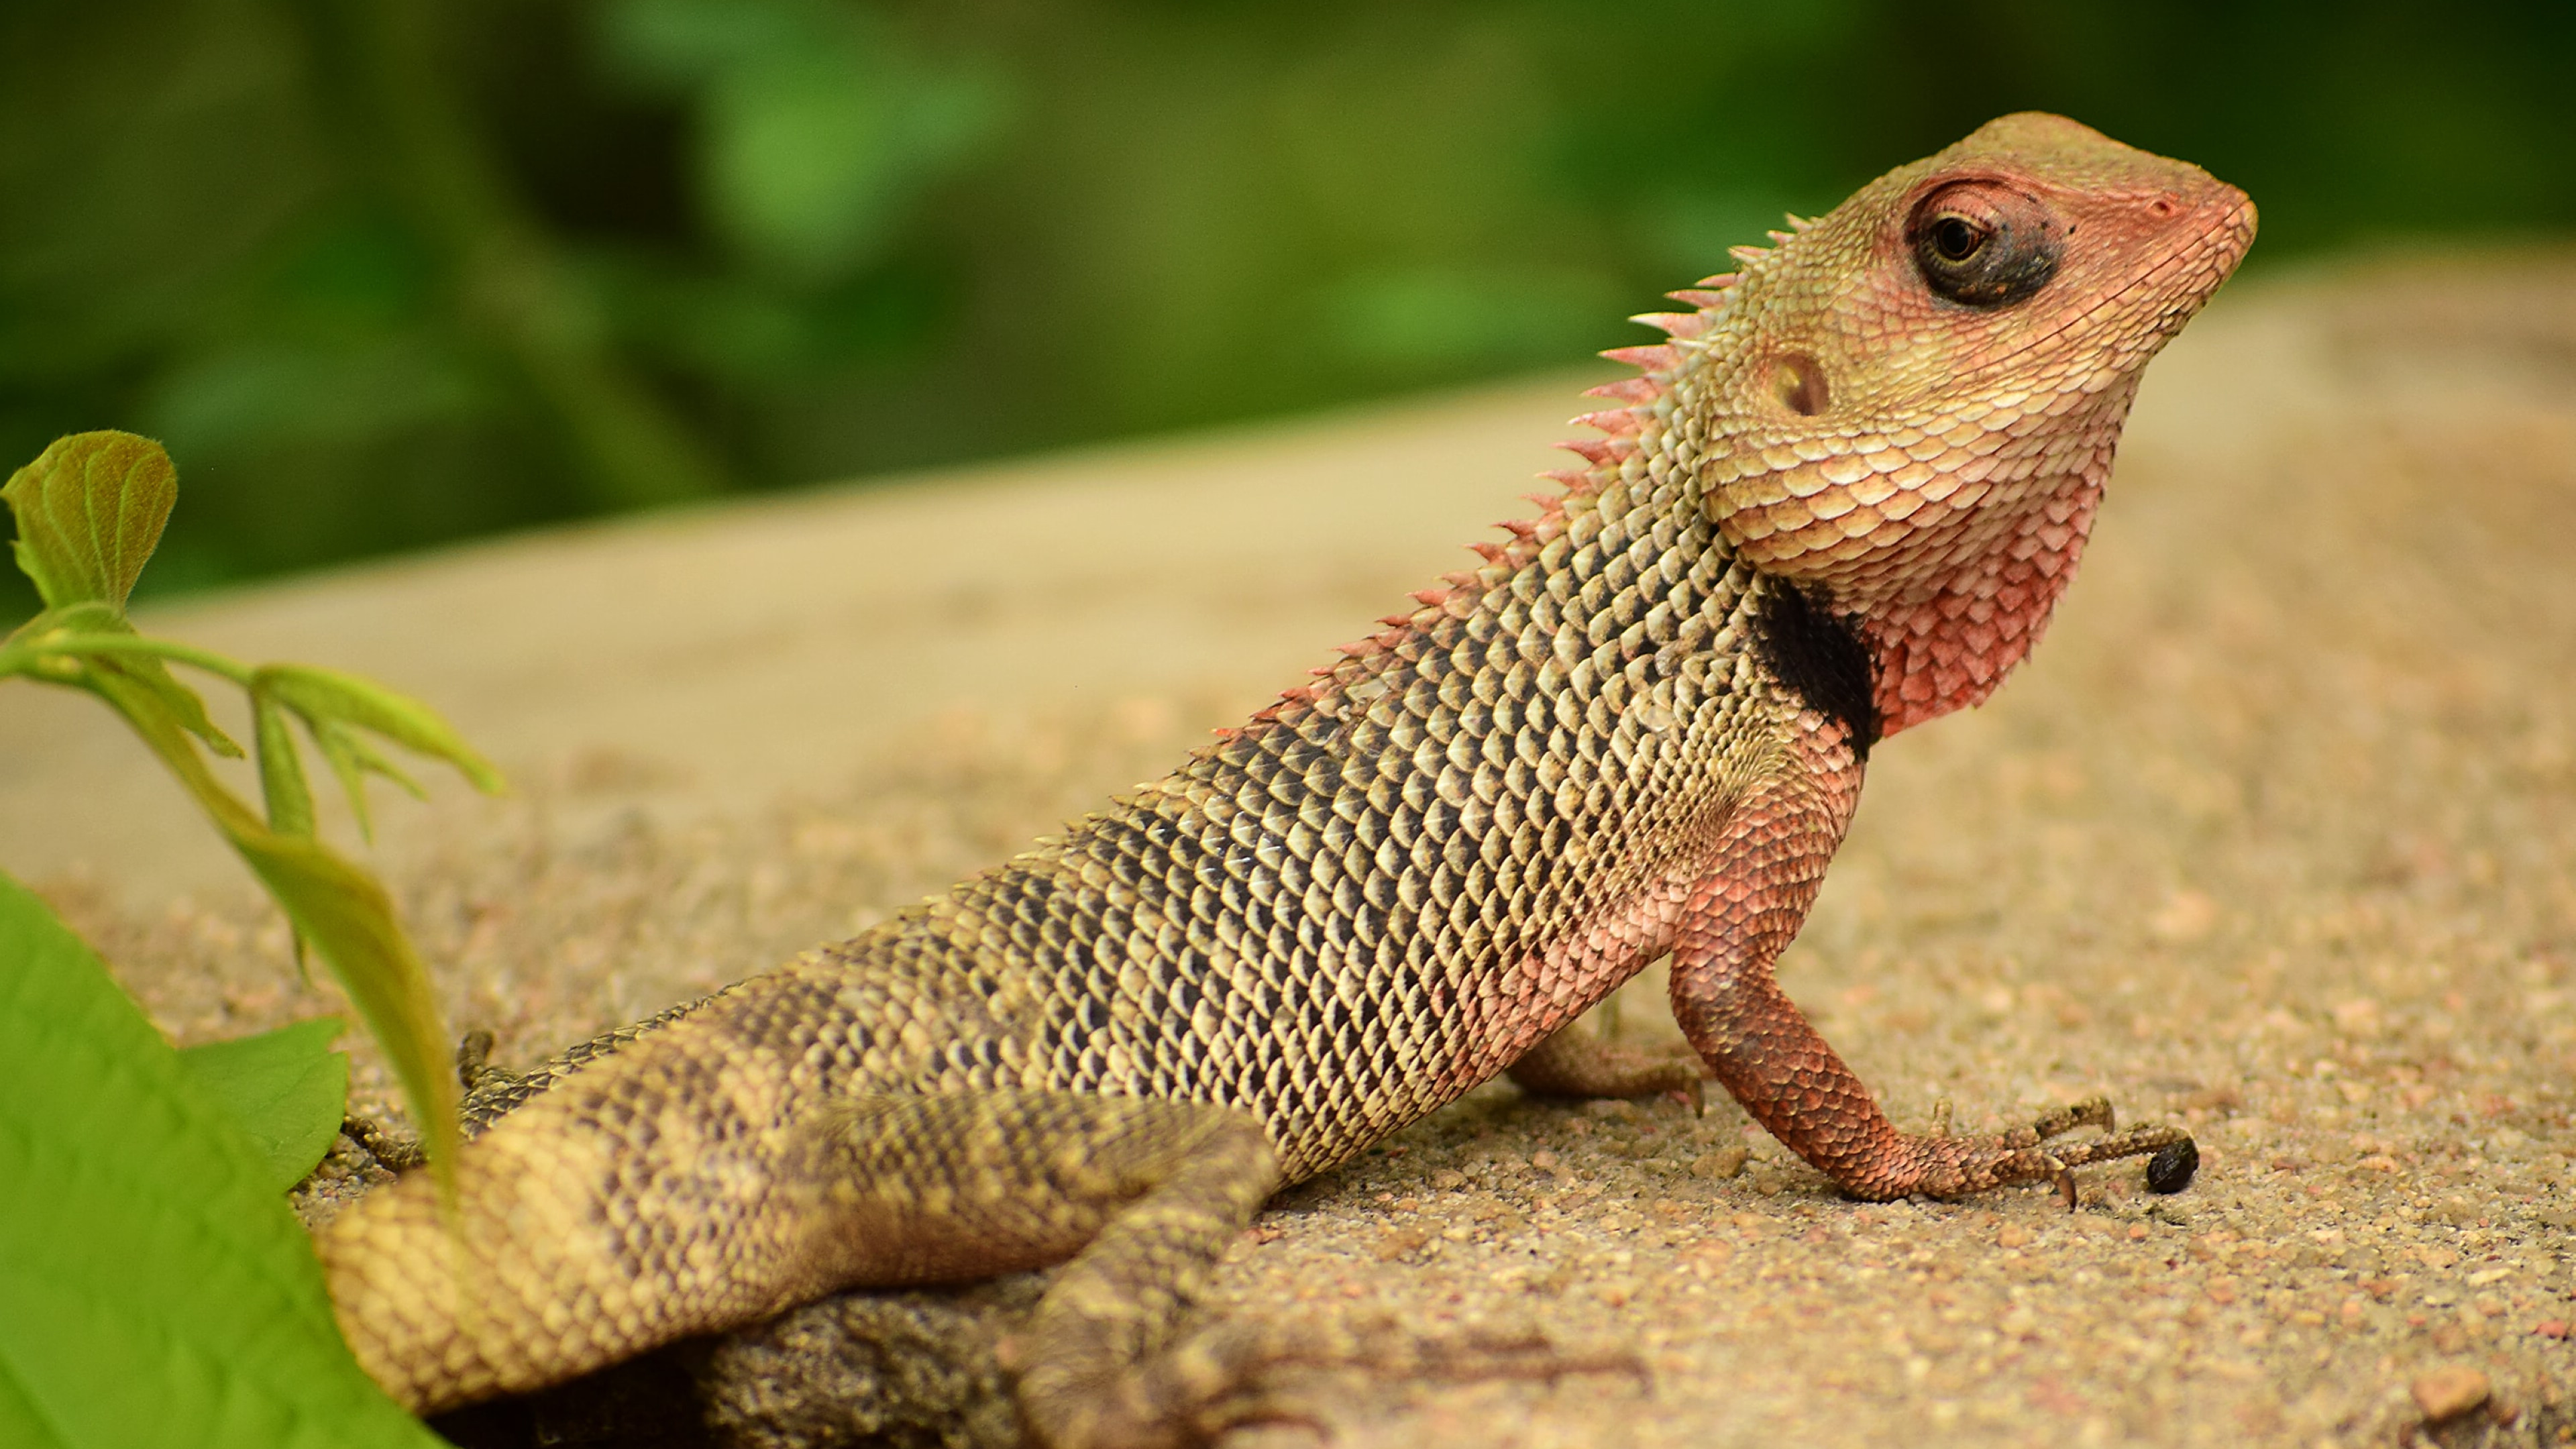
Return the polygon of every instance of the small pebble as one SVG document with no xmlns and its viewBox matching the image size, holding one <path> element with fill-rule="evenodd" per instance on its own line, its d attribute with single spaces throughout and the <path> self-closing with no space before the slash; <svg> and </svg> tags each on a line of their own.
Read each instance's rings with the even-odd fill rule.
<svg viewBox="0 0 2576 1449">
<path fill-rule="evenodd" d="M 2146 1171 L 2146 1182 L 2150 1191 L 2162 1195 L 2179 1193 L 2188 1187 L 2195 1176 L 2199 1163 L 2198 1149 L 2192 1139 L 2186 1138 L 2159 1151 L 2150 1159 Z"/>
<path fill-rule="evenodd" d="M 2463 1365 L 2447 1365 L 2418 1376 L 2410 1386 L 2412 1395 L 2429 1423 L 2442 1423 L 2474 1410 L 2486 1402 L 2491 1392 L 2490 1382 L 2482 1371 Z"/>
<path fill-rule="evenodd" d="M 1690 1164 L 1689 1170 L 1693 1176 L 1708 1179 L 1732 1179 L 1741 1173 L 1749 1157 L 1747 1150 L 1739 1145 L 1712 1151 L 1701 1155 Z"/>
</svg>

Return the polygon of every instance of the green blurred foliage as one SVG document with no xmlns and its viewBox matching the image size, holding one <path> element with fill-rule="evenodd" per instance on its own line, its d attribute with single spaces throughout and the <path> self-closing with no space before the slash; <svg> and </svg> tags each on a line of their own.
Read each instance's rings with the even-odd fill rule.
<svg viewBox="0 0 2576 1449">
<path fill-rule="evenodd" d="M 2257 265 L 2382 238 L 2455 240 L 2564 231 L 2576 222 L 2576 7 L 2537 3 L 2061 3 L 2057 0 L 1635 0 L 1615 8 L 1569 0 L 1062 0 L 13 0 L 0 25 L 0 456 L 30 456 L 60 432 L 121 426 L 164 438 L 197 482 L 152 583 L 183 588 L 614 509 L 1206 423 L 1549 365 L 1641 338 L 1617 318 L 1725 263 L 1724 249 L 2013 108 L 2056 109 L 2245 185 L 2264 207 Z"/>
</svg>

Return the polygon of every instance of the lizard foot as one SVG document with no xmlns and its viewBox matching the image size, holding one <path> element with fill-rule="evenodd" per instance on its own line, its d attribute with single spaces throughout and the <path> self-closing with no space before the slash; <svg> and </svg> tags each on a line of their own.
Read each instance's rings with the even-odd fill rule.
<svg viewBox="0 0 2576 1449">
<path fill-rule="evenodd" d="M 1351 1324 L 1273 1323 L 1222 1320 L 1138 1366 L 1116 1390 L 1099 1398 L 1096 1419 L 1057 1444 L 1210 1445 L 1234 1430 L 1265 1425 L 1302 1426 L 1328 1442 L 1350 1410 L 1350 1395 L 1320 1377 L 1353 1370 L 1382 1383 L 1458 1382 L 1498 1379 L 1554 1381 L 1575 1374 L 1647 1375 L 1643 1362 L 1627 1349 L 1564 1347 L 1536 1328 L 1484 1327 L 1428 1336 L 1391 1318 Z"/>
<path fill-rule="evenodd" d="M 1533 1096 L 1576 1099 L 1630 1099 L 1669 1094 L 1688 1102 L 1696 1115 L 1704 1111 L 1709 1067 L 1685 1045 L 1667 1049 L 1639 1048 L 1592 1034 L 1577 1022 L 1540 1041 L 1506 1069 L 1513 1082 Z"/>
<path fill-rule="evenodd" d="M 2187 1187 L 2197 1166 L 2197 1148 L 2187 1131 L 2175 1125 L 2155 1124 L 2118 1131 L 2112 1103 L 2098 1095 L 2044 1114 L 2027 1125 L 1988 1137 L 1959 1137 L 1948 1135 L 1946 1102 L 1930 1135 L 1902 1137 L 1892 1172 L 1859 1174 L 1862 1180 L 1844 1184 L 1858 1196 L 1881 1199 L 1918 1194 L 1946 1198 L 2027 1182 L 2052 1182 L 2071 1212 L 2077 1203 L 2075 1168 L 2127 1158 L 2150 1156 L 2146 1180 L 2152 1192 L 2173 1193 Z M 2072 1142 L 2052 1141 L 2082 1126 L 2100 1128 L 2103 1136 Z"/>
</svg>

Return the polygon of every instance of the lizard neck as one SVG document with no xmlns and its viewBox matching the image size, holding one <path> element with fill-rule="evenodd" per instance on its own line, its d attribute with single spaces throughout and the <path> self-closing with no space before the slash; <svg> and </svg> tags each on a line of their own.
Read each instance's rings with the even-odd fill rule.
<svg viewBox="0 0 2576 1449">
<path fill-rule="evenodd" d="M 1963 563 L 1933 572 L 1919 586 L 1872 604 L 1860 613 L 1857 624 L 1871 656 L 1873 693 L 1882 737 L 1984 701 L 2035 645 L 2080 559 L 2103 490 L 2100 473 L 2089 470 L 2062 478 L 2006 521 L 2013 525 Z"/>
<path fill-rule="evenodd" d="M 1724 543 L 1751 566 L 1793 585 L 1859 635 L 1870 658 L 1871 694 L 1880 738 L 1985 700 L 2030 652 L 2080 561 L 2135 388 L 2135 375 L 2110 379 L 2041 413 L 2011 382 L 1988 385 L 2006 401 L 1966 395 L 1937 416 L 1878 418 L 1780 440 L 1778 419 L 1730 411 L 1743 390 L 1734 377 L 1747 365 L 1730 358 L 1674 380 L 1685 406 L 1703 405 L 1710 438 L 1693 463 Z M 2018 403 L 2030 427 L 1961 423 L 1955 413 L 2003 416 Z"/>
</svg>

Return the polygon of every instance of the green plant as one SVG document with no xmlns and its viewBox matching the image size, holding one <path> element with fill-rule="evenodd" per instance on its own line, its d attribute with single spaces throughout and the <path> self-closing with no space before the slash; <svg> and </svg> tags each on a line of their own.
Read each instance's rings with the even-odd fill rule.
<svg viewBox="0 0 2576 1449">
<path fill-rule="evenodd" d="M 309 1245 L 281 1197 L 326 1150 L 345 1099 L 346 1059 L 326 1049 L 342 1024 L 328 1018 L 184 1053 L 172 1051 L 86 949 L 30 892 L 0 876 L 0 1182 L 0 1277 L 10 1309 L 0 1316 L 0 1443 L 35 1445 L 421 1443 L 426 1434 L 368 1382 L 339 1340 Z M 378 773 L 417 793 L 418 787 L 373 746 L 371 735 L 451 764 L 481 789 L 500 789 L 499 774 L 426 706 L 344 673 L 296 665 L 247 666 L 208 651 L 138 633 L 124 604 L 175 503 L 175 471 L 159 444 L 119 432 L 63 437 L 0 489 L 17 522 L 16 556 L 46 608 L 0 643 L 0 679 L 16 677 L 89 691 L 121 715 L 194 797 L 341 982 L 401 1079 L 435 1171 L 449 1172 L 457 1142 L 456 1086 L 427 976 L 380 883 L 321 842 L 296 734 L 299 727 L 338 777 L 365 832 L 364 777 Z M 204 757 L 243 755 L 170 665 L 212 673 L 246 691 L 264 814 L 234 795 Z"/>
<path fill-rule="evenodd" d="M 280 1173 L 108 976 L 99 960 L 26 889 L 0 876 L 0 1182 L 0 1444 L 27 1449 L 115 1449 L 178 1443 L 215 1449 L 319 1449 L 328 1445 L 435 1445 L 436 1439 L 371 1384 L 339 1337 L 310 1243 L 278 1188 Z"/>
</svg>

